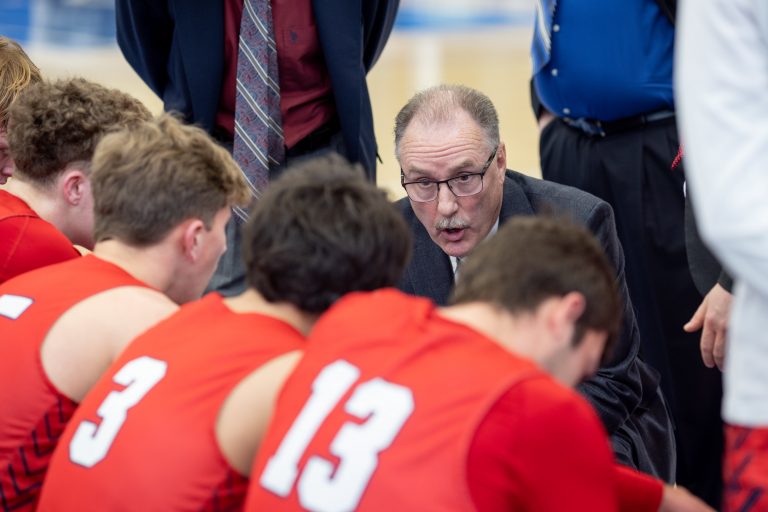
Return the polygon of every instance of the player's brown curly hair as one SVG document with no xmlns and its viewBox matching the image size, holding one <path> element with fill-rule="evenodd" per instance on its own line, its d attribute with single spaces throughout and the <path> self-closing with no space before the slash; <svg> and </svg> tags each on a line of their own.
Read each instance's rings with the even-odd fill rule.
<svg viewBox="0 0 768 512">
<path fill-rule="evenodd" d="M 28 86 L 42 80 L 39 69 L 30 59 L 18 43 L 4 36 L 0 36 L 0 128 L 4 128 L 7 124 L 8 112 L 11 104 L 20 93 Z"/>
<path fill-rule="evenodd" d="M 366 180 L 361 167 L 349 163 L 339 155 L 329 154 L 297 163 L 269 186 L 254 208 L 244 232 L 242 246 L 248 282 L 270 302 L 287 302 L 306 312 L 322 313 L 343 295 L 353 291 L 367 291 L 395 285 L 400 278 L 410 257 L 411 234 L 401 214 L 387 198 L 385 192 Z"/>
<path fill-rule="evenodd" d="M 104 135 L 115 130 L 136 125 L 151 118 L 151 114 L 143 104 L 126 93 L 99 85 L 81 78 L 54 81 L 44 81 L 30 86 L 21 93 L 11 107 L 8 125 L 8 138 L 10 153 L 16 164 L 15 177 L 43 185 L 50 183 L 72 162 L 89 162 L 98 143 Z"/>
</svg>

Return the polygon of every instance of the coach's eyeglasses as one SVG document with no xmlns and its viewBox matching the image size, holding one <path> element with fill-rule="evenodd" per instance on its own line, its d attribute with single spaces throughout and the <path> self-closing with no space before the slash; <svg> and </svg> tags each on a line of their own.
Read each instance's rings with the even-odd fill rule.
<svg viewBox="0 0 768 512">
<path fill-rule="evenodd" d="M 401 183 L 407 194 L 410 199 L 417 202 L 430 202 L 436 199 L 439 194 L 439 186 L 444 183 L 455 196 L 460 197 L 475 195 L 483 190 L 483 178 L 494 159 L 497 153 L 498 147 L 497 145 L 480 172 L 468 173 L 444 180 L 435 180 L 421 179 L 406 183 L 404 173 L 401 167 Z"/>
</svg>

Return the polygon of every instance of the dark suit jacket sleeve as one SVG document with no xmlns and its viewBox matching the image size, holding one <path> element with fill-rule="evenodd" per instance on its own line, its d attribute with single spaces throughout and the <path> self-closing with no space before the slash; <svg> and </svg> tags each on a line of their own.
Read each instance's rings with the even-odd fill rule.
<svg viewBox="0 0 768 512">
<path fill-rule="evenodd" d="M 116 0 L 117 39 L 124 56 L 138 74 L 162 100 L 166 111 L 176 111 L 182 114 L 188 123 L 197 123 L 210 132 L 214 128 L 221 90 L 224 61 L 223 56 L 224 35 L 223 6 L 222 1 L 202 0 Z"/>
<path fill-rule="evenodd" d="M 367 0 L 363 2 L 364 55 L 363 55 L 365 70 L 369 71 L 377 61 L 387 42 L 393 27 L 399 5 L 399 0 Z"/>
<path fill-rule="evenodd" d="M 616 233 L 612 210 L 607 203 L 599 201 L 589 213 L 586 220 L 587 225 L 599 240 L 609 259 L 616 269 L 618 289 L 624 304 L 622 326 L 615 346 L 607 363 L 600 368 L 595 376 L 581 385 L 580 390 L 596 408 L 610 435 L 623 424 L 642 401 L 643 389 L 640 362 L 638 358 L 640 339 L 634 313 L 625 280 L 624 267 L 624 256 Z"/>
<path fill-rule="evenodd" d="M 734 282 L 732 277 L 730 274 L 723 270 L 720 274 L 718 278 L 718 282 L 724 289 L 730 293 L 732 293 L 733 283 Z"/>
<path fill-rule="evenodd" d="M 168 2 L 160 0 L 116 0 L 116 27 L 118 44 L 127 61 L 142 79 L 158 96 L 162 98 L 166 86 L 168 74 L 167 70 L 174 24 L 168 9 Z"/>
</svg>

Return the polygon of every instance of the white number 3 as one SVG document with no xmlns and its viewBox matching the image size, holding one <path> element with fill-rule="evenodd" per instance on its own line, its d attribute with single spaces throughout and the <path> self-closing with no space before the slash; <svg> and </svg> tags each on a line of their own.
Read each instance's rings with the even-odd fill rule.
<svg viewBox="0 0 768 512">
<path fill-rule="evenodd" d="M 127 363 L 113 377 L 114 382 L 126 386 L 123 390 L 110 392 L 97 410 L 97 415 L 103 419 L 99 425 L 89 421 L 84 421 L 79 424 L 69 446 L 69 453 L 71 461 L 86 467 L 90 468 L 105 458 L 114 440 L 127 417 L 127 410 L 134 406 L 166 375 L 167 363 L 144 355 Z"/>
<path fill-rule="evenodd" d="M 376 378 L 358 385 L 345 405 L 345 411 L 361 419 L 367 419 L 364 423 L 346 422 L 330 444 L 330 452 L 339 458 L 338 469 L 328 460 L 316 455 L 309 458 L 299 479 L 297 490 L 300 504 L 307 509 L 319 512 L 338 512 L 354 510 L 378 464 L 378 454 L 390 446 L 414 408 L 413 394 L 408 388 Z M 313 382 L 311 396 L 286 434 L 276 453 L 270 458 L 259 481 L 263 487 L 282 497 L 287 497 L 297 480 L 299 460 L 322 424 L 344 395 L 359 378 L 360 370 L 346 361 L 339 360 L 324 368 Z"/>
</svg>

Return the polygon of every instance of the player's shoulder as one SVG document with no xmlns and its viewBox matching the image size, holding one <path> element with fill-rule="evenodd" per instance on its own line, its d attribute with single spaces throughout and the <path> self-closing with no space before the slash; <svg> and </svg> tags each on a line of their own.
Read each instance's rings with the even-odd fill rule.
<svg viewBox="0 0 768 512">
<path fill-rule="evenodd" d="M 360 291 L 348 293 L 337 302 L 332 308 L 356 309 L 372 311 L 378 311 L 381 307 L 396 308 L 408 308 L 414 303 L 419 301 L 419 299 L 405 294 L 393 288 L 384 288 L 371 291 Z"/>
<path fill-rule="evenodd" d="M 328 324 L 337 329 L 339 323 L 355 328 L 369 329 L 372 323 L 380 324 L 385 323 L 388 328 L 412 321 L 416 318 L 423 317 L 434 308 L 433 304 L 425 298 L 411 296 L 393 288 L 386 288 L 373 291 L 349 293 L 336 302 L 321 318 L 314 328 L 314 332 L 321 332 Z"/>
<path fill-rule="evenodd" d="M 101 331 L 108 333 L 120 332 L 124 330 L 131 331 L 148 327 L 169 316 L 178 310 L 178 306 L 166 296 L 157 290 L 137 285 L 126 285 L 107 289 L 85 298 L 65 312 L 60 319 L 58 323 L 77 325 L 89 325 L 92 332 Z"/>
<path fill-rule="evenodd" d="M 14 248 L 23 252 L 27 256 L 42 261 L 53 259 L 57 261 L 63 260 L 60 255 L 64 255 L 70 258 L 77 257 L 79 253 L 65 235 L 51 224 L 37 216 L 15 215 L 0 218 L 0 236 L 5 239 L 14 239 Z"/>
<path fill-rule="evenodd" d="M 591 427 L 600 426 L 599 420 L 594 410 L 589 403 L 572 389 L 561 384 L 547 374 L 540 372 L 522 380 L 510 389 L 505 398 L 504 403 L 509 407 L 514 407 L 523 411 L 527 420 L 535 420 L 541 424 L 547 424 L 552 426 L 572 424 L 577 421 Z"/>
<path fill-rule="evenodd" d="M 102 300 L 120 299 L 120 304 L 130 304 L 137 307 L 147 309 L 178 309 L 177 305 L 163 293 L 155 289 L 149 287 L 137 285 L 125 285 L 106 290 L 100 294 Z"/>
<path fill-rule="evenodd" d="M 0 188 L 0 221 L 13 218 L 37 216 L 37 214 L 29 207 L 27 203 L 18 196 Z"/>
</svg>

